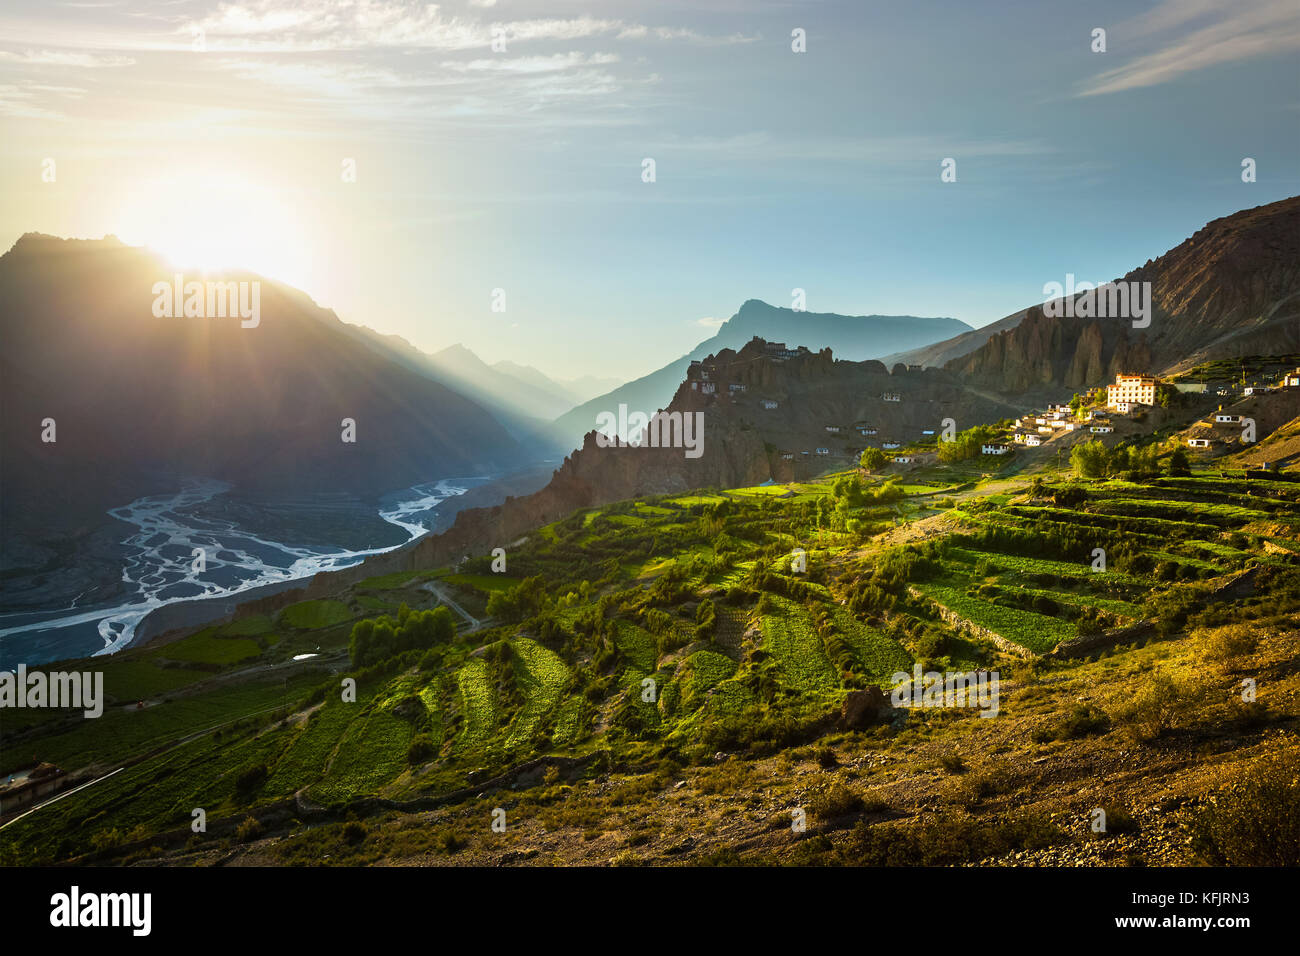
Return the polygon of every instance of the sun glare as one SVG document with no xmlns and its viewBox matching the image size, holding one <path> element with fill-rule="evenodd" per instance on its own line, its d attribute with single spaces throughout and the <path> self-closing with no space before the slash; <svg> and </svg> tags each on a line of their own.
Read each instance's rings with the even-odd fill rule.
<svg viewBox="0 0 1300 956">
<path fill-rule="evenodd" d="M 271 190 L 231 174 L 180 174 L 142 187 L 130 195 L 119 217 L 118 237 L 129 244 L 146 246 L 163 256 L 171 267 L 209 273 L 242 268 L 302 288 L 309 282 L 311 258 L 304 237 L 306 231 L 291 207 Z"/>
</svg>

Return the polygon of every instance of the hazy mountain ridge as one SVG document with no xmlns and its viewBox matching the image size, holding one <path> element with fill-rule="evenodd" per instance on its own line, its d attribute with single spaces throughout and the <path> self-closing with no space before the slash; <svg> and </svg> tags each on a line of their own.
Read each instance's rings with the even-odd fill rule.
<svg viewBox="0 0 1300 956">
<path fill-rule="evenodd" d="M 3 340 L 3 414 L 0 418 L 7 530 L 33 526 L 48 532 L 94 518 L 134 489 L 145 495 L 181 475 L 214 477 L 269 494 L 307 494 L 319 490 L 375 495 L 444 475 L 478 473 L 517 465 L 527 457 L 519 443 L 483 408 L 462 395 L 359 345 L 347 325 L 299 291 L 245 272 L 207 278 L 260 283 L 260 325 L 243 329 L 238 318 L 155 318 L 152 285 L 177 273 L 146 251 L 113 240 L 68 240 L 28 233 L 0 259 L 0 334 Z M 356 444 L 341 441 L 344 418 L 356 420 Z M 42 420 L 55 419 L 57 442 L 42 442 Z"/>
</svg>

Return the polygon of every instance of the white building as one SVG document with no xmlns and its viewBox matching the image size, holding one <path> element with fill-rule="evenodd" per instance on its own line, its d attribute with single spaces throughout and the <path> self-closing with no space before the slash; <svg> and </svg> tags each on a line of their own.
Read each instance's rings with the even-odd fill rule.
<svg viewBox="0 0 1300 956">
<path fill-rule="evenodd" d="M 888 450 L 896 449 L 901 447 L 901 443 L 896 441 L 884 441 L 882 444 L 882 448 Z"/>
<path fill-rule="evenodd" d="M 1036 434 L 1030 434 L 1025 437 L 1025 445 L 1033 447 L 1039 446 L 1042 444 L 1042 440 L 1040 436 Z"/>
<path fill-rule="evenodd" d="M 763 399 L 760 403 L 762 408 L 767 409 L 774 409 L 778 407 L 778 401 L 767 399 Z"/>
<path fill-rule="evenodd" d="M 1204 438 L 1189 438 L 1187 442 L 1188 446 L 1195 448 L 1211 448 L 1211 440 Z"/>
<path fill-rule="evenodd" d="M 901 402 L 901 394 L 894 392 L 886 392 L 881 395 L 881 400 L 888 402 Z"/>
<path fill-rule="evenodd" d="M 1010 446 L 1005 444 L 997 443 L 982 444 L 981 450 L 982 454 L 989 455 L 1002 455 L 1007 454 L 1010 450 Z"/>
<path fill-rule="evenodd" d="M 1107 387 L 1107 405 L 1116 408 L 1122 403 L 1130 406 L 1135 404 L 1151 406 L 1155 405 L 1157 382 L 1155 377 L 1146 374 L 1117 374 L 1115 383 Z"/>
<path fill-rule="evenodd" d="M 1108 425 L 1094 425 L 1090 427 L 1090 432 L 1094 434 L 1109 434 L 1113 432 L 1113 427 Z"/>
<path fill-rule="evenodd" d="M 1215 424 L 1238 424 L 1241 416 L 1228 413 L 1217 413 L 1214 418 Z"/>
<path fill-rule="evenodd" d="M 820 447 L 816 449 L 816 454 L 820 456 L 825 456 L 830 454 L 829 448 Z"/>
<path fill-rule="evenodd" d="M 825 430 L 830 433 L 838 433 L 840 430 L 840 426 L 836 425 L 826 425 Z"/>
</svg>

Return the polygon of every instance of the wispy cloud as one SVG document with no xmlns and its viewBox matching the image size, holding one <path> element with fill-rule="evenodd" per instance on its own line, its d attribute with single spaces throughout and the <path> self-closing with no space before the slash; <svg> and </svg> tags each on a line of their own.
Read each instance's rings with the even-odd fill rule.
<svg viewBox="0 0 1300 956">
<path fill-rule="evenodd" d="M 0 62 L 31 66 L 47 66 L 97 68 L 123 67 L 133 65 L 136 61 L 131 57 L 111 55 L 97 55 L 84 52 L 45 49 L 43 50 L 29 50 L 22 52 L 0 51 Z"/>
<path fill-rule="evenodd" d="M 1157 7 L 1110 30 L 1111 47 L 1142 41 L 1149 44 L 1150 51 L 1116 68 L 1102 72 L 1083 85 L 1077 95 L 1090 96 L 1158 85 L 1205 68 L 1282 54 L 1300 52 L 1300 4 L 1293 0 L 1235 0 L 1230 5 L 1208 0 L 1164 0 Z"/>
<path fill-rule="evenodd" d="M 583 15 L 569 18 L 539 18 L 490 23 L 471 16 L 444 15 L 438 5 L 403 0 L 324 0 L 290 3 L 285 0 L 248 0 L 221 4 L 214 13 L 182 23 L 176 32 L 188 37 L 201 30 L 209 50 L 288 52 L 393 48 L 456 51 L 491 48 L 494 40 L 506 44 L 542 41 L 569 41 L 592 38 L 681 40 L 695 43 L 720 44 L 750 41 L 745 35 L 709 36 L 687 28 L 645 26 L 620 20 Z M 474 3 L 479 7 L 492 7 L 495 3 Z"/>
</svg>

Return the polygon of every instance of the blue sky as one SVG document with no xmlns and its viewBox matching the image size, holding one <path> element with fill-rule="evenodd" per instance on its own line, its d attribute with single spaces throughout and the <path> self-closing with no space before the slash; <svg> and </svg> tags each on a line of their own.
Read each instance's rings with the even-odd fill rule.
<svg viewBox="0 0 1300 956">
<path fill-rule="evenodd" d="M 1046 281 L 1111 279 L 1180 242 L 1210 219 L 1300 193 L 1300 8 L 1293 0 L 1024 3 L 510 2 L 415 3 L 253 0 L 238 3 L 9 0 L 0 16 L 0 243 L 29 230 L 148 243 L 193 266 L 245 265 L 297 284 L 346 319 L 400 334 L 430 351 L 461 341 L 484 357 L 532 364 L 555 376 L 642 374 L 685 352 L 751 296 L 785 306 L 799 286 L 811 311 L 950 315 L 979 326 L 1040 299 Z M 940 182 L 940 161 L 956 159 L 957 182 Z M 1241 182 L 1242 158 L 1257 160 L 1257 182 Z M 494 288 L 506 290 L 506 312 L 490 311 Z M 791 51 L 793 29 L 806 30 L 806 53 Z M 656 160 L 656 182 L 642 182 L 643 158 Z M 1106 53 L 1091 52 L 1096 27 L 1106 29 Z M 356 182 L 343 182 L 341 165 L 356 160 Z M 56 161 L 55 182 L 41 180 L 45 159 Z"/>
</svg>

